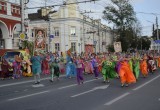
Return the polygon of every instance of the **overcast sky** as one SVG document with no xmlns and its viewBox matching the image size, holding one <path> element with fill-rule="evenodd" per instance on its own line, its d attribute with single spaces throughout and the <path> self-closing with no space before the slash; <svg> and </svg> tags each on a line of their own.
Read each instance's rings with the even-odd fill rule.
<svg viewBox="0 0 160 110">
<path fill-rule="evenodd" d="M 151 14 L 147 14 L 139 13 L 140 12 L 151 13 L 155 13 L 159 14 L 157 16 L 160 20 L 160 4 L 160 0 L 131 0 L 131 4 L 133 5 L 134 9 L 137 14 L 136 14 L 139 20 L 140 21 L 143 28 L 142 33 L 144 35 L 151 35 L 152 33 L 152 24 L 155 23 L 156 16 L 155 15 Z M 94 18 L 95 19 L 99 19 L 101 18 L 103 14 L 102 13 L 104 9 L 105 5 L 110 3 L 110 0 L 100 0 L 100 1 L 93 3 L 94 2 L 90 3 L 79 4 L 80 10 L 82 11 L 86 10 L 87 11 L 91 11 L 96 13 L 85 14 L 87 15 Z M 30 0 L 28 7 L 32 7 L 45 6 L 45 0 Z M 46 5 L 63 4 L 61 3 L 65 0 L 47 0 Z M 103 23 L 111 27 L 111 28 L 113 27 L 112 25 L 107 23 L 106 21 L 102 20 Z M 29 10 L 29 12 L 36 12 L 36 10 Z M 16 1 L 18 2 L 20 0 L 9 0 L 12 1 Z M 86 1 L 84 0 L 77 0 L 80 1 Z M 159 19 L 159 23 L 160 25 L 160 21 Z M 58 8 L 57 6 L 56 11 Z"/>
</svg>

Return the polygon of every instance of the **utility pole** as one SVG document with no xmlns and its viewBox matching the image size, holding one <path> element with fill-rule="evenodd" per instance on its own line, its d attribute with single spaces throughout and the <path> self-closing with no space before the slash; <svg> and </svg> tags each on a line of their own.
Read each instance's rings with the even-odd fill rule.
<svg viewBox="0 0 160 110">
<path fill-rule="evenodd" d="M 100 48 L 101 50 L 100 45 L 100 28 L 99 30 L 100 26 L 99 28 L 100 22 L 98 19 L 98 35 L 99 47 L 99 54 L 100 52 Z"/>
<path fill-rule="evenodd" d="M 48 35 L 48 52 L 50 52 L 51 46 L 52 41 L 50 37 L 51 33 L 51 19 L 49 15 L 48 16 L 49 27 L 48 30 L 49 30 Z"/>
<path fill-rule="evenodd" d="M 158 17 L 156 15 L 156 21 L 157 33 L 157 40 L 159 40 L 159 35 L 158 22 Z M 158 54 L 159 52 L 159 42 L 158 44 Z"/>
<path fill-rule="evenodd" d="M 156 15 L 156 21 L 157 33 L 157 40 L 159 40 L 159 36 L 158 27 L 158 17 Z"/>
<path fill-rule="evenodd" d="M 24 8 L 24 0 L 20 0 L 21 8 L 21 32 L 24 33 L 25 32 L 24 23 L 24 11 L 25 13 Z"/>
</svg>

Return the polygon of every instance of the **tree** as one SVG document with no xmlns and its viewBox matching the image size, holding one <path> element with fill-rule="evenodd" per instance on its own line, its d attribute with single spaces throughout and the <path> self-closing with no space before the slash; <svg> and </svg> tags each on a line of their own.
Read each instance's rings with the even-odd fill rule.
<svg viewBox="0 0 160 110">
<path fill-rule="evenodd" d="M 122 46 L 122 50 L 125 51 L 127 51 L 128 47 L 129 49 L 130 47 L 129 43 L 130 45 L 131 43 L 135 33 L 133 25 L 134 27 L 135 25 L 138 20 L 136 18 L 134 10 L 132 6 L 129 1 L 130 0 L 111 0 L 111 4 L 105 7 L 105 10 L 103 12 L 103 18 L 109 22 L 109 23 L 113 23 L 116 28 L 117 32 L 116 34 L 120 37 L 117 37 L 116 41 L 121 41 Z"/>
<path fill-rule="evenodd" d="M 34 43 L 26 40 L 24 41 L 23 42 L 22 48 L 24 48 L 22 49 L 28 48 L 30 52 L 30 55 L 33 56 L 34 52 Z"/>
</svg>

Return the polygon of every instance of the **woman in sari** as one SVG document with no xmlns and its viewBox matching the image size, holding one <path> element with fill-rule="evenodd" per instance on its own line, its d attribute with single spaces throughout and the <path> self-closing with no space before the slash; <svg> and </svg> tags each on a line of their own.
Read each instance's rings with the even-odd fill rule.
<svg viewBox="0 0 160 110">
<path fill-rule="evenodd" d="M 136 79 L 132 71 L 128 62 L 129 59 L 124 58 L 121 62 L 121 66 L 119 72 L 119 74 L 121 82 L 121 87 L 124 87 L 124 84 L 127 88 L 128 86 L 128 84 L 135 83 L 136 83 Z"/>
<path fill-rule="evenodd" d="M 148 71 L 147 58 L 148 60 L 147 55 L 144 55 L 143 59 L 141 59 L 140 65 L 140 69 L 142 74 L 144 78 L 148 75 Z"/>
<path fill-rule="evenodd" d="M 140 72 L 140 57 L 138 53 L 133 60 L 133 71 L 136 78 L 136 80 L 138 80 Z"/>
</svg>

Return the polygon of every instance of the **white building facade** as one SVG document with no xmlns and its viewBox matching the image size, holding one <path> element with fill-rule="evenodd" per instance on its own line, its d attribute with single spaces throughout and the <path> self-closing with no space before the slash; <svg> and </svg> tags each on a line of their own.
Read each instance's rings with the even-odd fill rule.
<svg viewBox="0 0 160 110">
<path fill-rule="evenodd" d="M 112 32 L 110 28 L 102 24 L 100 20 L 96 20 L 89 18 L 82 14 L 78 11 L 79 9 L 78 5 L 74 4 L 71 5 L 69 5 L 61 6 L 58 11 L 53 13 L 49 13 L 46 9 L 42 9 L 41 14 L 44 15 L 48 14 L 48 15 L 50 19 L 47 21 L 40 19 L 34 20 L 30 19 L 29 28 L 29 32 L 28 36 L 30 36 L 29 41 L 34 41 L 35 40 L 34 31 L 35 28 L 45 28 L 47 31 L 46 43 L 50 45 L 48 47 L 47 45 L 47 50 L 53 52 L 58 52 L 56 51 L 65 52 L 70 49 L 74 52 L 80 53 L 82 52 L 86 52 L 90 53 L 95 52 L 107 52 L 107 46 L 113 43 L 113 36 Z M 67 3 L 71 3 L 76 2 L 76 0 L 67 0 Z M 49 38 L 50 34 L 54 36 L 54 38 L 50 39 Z"/>
</svg>

